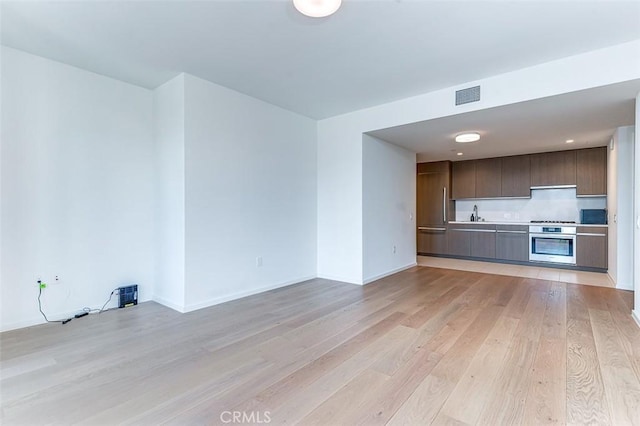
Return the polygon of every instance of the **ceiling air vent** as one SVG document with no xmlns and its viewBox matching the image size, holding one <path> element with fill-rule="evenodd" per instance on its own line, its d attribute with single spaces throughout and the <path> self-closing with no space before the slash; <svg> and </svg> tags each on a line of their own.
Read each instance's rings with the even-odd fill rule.
<svg viewBox="0 0 640 426">
<path fill-rule="evenodd" d="M 480 99 L 480 86 L 476 86 L 469 88 L 465 89 L 456 91 L 456 97 L 455 104 L 458 105 L 479 101 Z"/>
</svg>

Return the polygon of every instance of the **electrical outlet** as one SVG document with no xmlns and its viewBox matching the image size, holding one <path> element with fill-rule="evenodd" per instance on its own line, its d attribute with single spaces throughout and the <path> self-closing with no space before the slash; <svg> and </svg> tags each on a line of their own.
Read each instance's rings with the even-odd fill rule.
<svg viewBox="0 0 640 426">
<path fill-rule="evenodd" d="M 262 256 L 258 256 L 257 258 L 256 256 L 256 267 L 262 267 L 263 263 L 263 260 Z"/>
<path fill-rule="evenodd" d="M 395 254 L 397 250 L 395 245 L 393 245 L 392 249 L 392 253 L 393 253 Z"/>
</svg>

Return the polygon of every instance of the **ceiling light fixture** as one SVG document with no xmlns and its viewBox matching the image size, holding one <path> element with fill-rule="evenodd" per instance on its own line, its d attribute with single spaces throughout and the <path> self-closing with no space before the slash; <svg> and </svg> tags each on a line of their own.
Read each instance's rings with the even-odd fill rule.
<svg viewBox="0 0 640 426">
<path fill-rule="evenodd" d="M 471 132 L 473 133 L 466 133 L 460 134 L 455 137 L 455 141 L 459 143 L 466 143 L 478 141 L 480 138 L 480 134 L 475 132 Z"/>
<path fill-rule="evenodd" d="M 459 152 L 455 155 L 460 156 L 464 155 L 463 154 L 462 152 Z"/>
<path fill-rule="evenodd" d="M 565 141 L 567 142 L 565 143 L 570 144 L 574 142 L 574 141 L 573 139 L 569 139 Z"/>
<path fill-rule="evenodd" d="M 301 13 L 307 16 L 317 18 L 329 16 L 337 11 L 341 5 L 342 0 L 293 0 L 293 3 L 296 9 Z"/>
</svg>

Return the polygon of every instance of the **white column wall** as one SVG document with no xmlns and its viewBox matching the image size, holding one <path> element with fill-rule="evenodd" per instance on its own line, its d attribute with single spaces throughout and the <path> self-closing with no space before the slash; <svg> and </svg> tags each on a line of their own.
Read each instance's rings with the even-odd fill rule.
<svg viewBox="0 0 640 426">
<path fill-rule="evenodd" d="M 154 300 L 181 312 L 185 310 L 185 171 L 185 144 L 184 123 L 185 119 L 184 90 L 184 73 L 154 90 L 154 134 L 155 148 L 154 152 L 155 166 L 154 182 L 156 226 Z"/>
<path fill-rule="evenodd" d="M 186 251 L 186 310 L 196 309 L 316 277 L 316 206 L 317 194 L 316 121 L 190 75 L 185 75 L 185 89 Z"/>
<path fill-rule="evenodd" d="M 634 206 L 634 228 L 633 236 L 634 240 L 633 249 L 634 268 L 633 272 L 634 292 L 634 306 L 633 315 L 640 328 L 640 92 L 636 97 L 635 120 L 635 143 L 634 188 L 633 192 Z"/>
<path fill-rule="evenodd" d="M 609 149 L 608 189 L 607 204 L 609 219 L 609 273 L 617 288 L 629 290 L 633 289 L 633 177 L 634 155 L 633 125 L 616 129 L 613 138 L 613 150 Z"/>
<path fill-rule="evenodd" d="M 416 227 L 415 223 L 416 197 L 416 157 L 415 153 L 368 135 L 363 135 L 363 276 L 364 284 L 416 265 Z"/>
</svg>

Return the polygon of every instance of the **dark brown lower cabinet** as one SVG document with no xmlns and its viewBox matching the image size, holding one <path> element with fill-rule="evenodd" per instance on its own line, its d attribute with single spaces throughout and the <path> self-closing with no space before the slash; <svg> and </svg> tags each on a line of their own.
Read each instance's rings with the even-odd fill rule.
<svg viewBox="0 0 640 426">
<path fill-rule="evenodd" d="M 479 224 L 475 225 L 465 224 L 450 224 L 448 231 L 448 251 L 450 255 L 481 258 L 489 258 L 494 259 L 496 255 L 496 238 L 495 225 L 487 225 Z"/>
<path fill-rule="evenodd" d="M 508 225 L 497 225 L 496 244 L 496 259 L 514 261 L 529 261 L 529 243 L 528 226 Z"/>
<path fill-rule="evenodd" d="M 450 228 L 447 233 L 448 250 L 448 254 L 454 256 L 470 256 L 471 238 L 471 233 L 464 229 Z"/>
<path fill-rule="evenodd" d="M 607 228 L 601 227 L 578 227 L 576 239 L 576 262 L 578 267 L 587 267 L 592 268 L 607 269 L 608 265 L 608 237 Z"/>
<path fill-rule="evenodd" d="M 495 229 L 491 230 L 482 230 L 474 230 L 470 232 L 471 236 L 471 248 L 470 252 L 472 257 L 496 259 L 496 234 Z"/>
<path fill-rule="evenodd" d="M 447 247 L 447 236 L 446 227 L 418 227 L 417 238 L 417 250 L 418 254 L 444 255 L 448 254 Z"/>
</svg>

